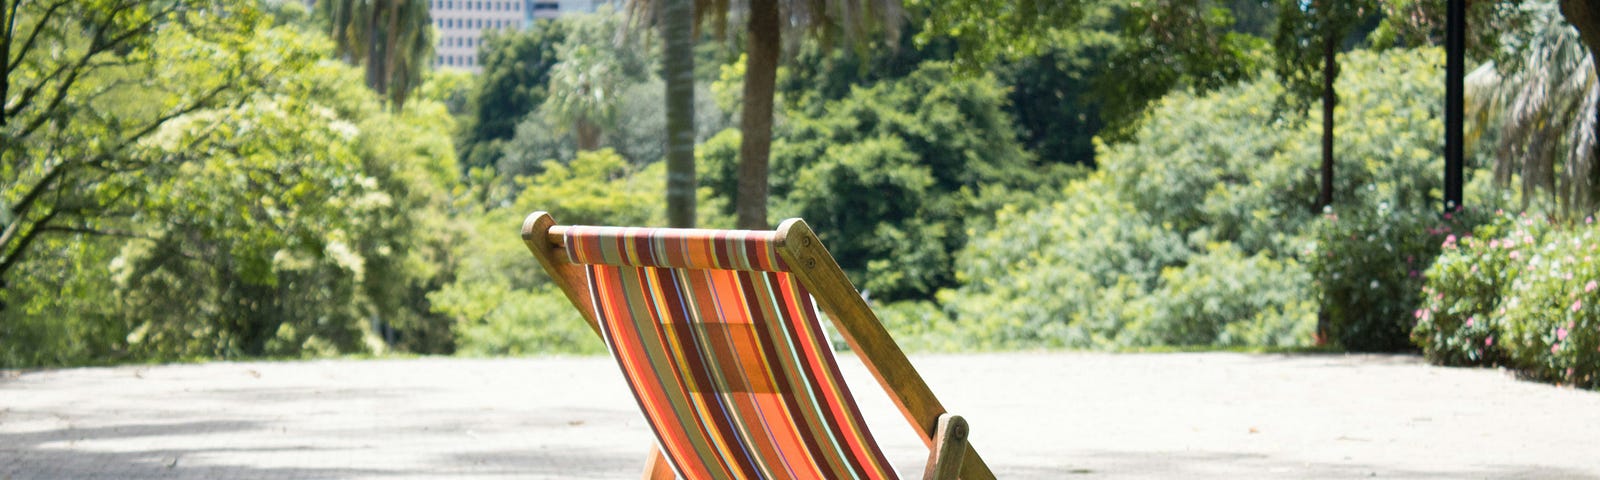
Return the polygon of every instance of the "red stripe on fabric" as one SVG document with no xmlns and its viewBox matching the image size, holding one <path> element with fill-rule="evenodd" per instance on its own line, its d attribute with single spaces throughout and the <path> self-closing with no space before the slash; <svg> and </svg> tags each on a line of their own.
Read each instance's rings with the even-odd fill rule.
<svg viewBox="0 0 1600 480">
<path fill-rule="evenodd" d="M 775 319 L 762 317 L 753 319 L 754 323 L 767 333 L 759 337 L 767 341 L 768 363 L 772 368 L 776 383 L 784 386 L 781 390 L 788 416 L 795 424 L 795 428 L 801 435 L 797 440 L 805 447 L 804 454 L 810 458 L 807 462 L 820 473 L 827 471 L 837 471 L 837 467 L 828 465 L 833 453 L 823 446 L 823 439 L 819 438 L 821 424 L 826 421 L 814 414 L 822 412 L 810 411 L 806 406 L 811 403 L 803 386 L 804 380 L 793 375 L 805 376 L 804 365 L 795 362 L 799 360 L 779 353 L 792 351 L 791 345 L 783 337 L 787 336 L 782 331 L 783 317 Z M 782 316 L 782 309 L 780 305 L 777 313 Z M 790 369 L 796 370 L 791 375 Z"/>
<path fill-rule="evenodd" d="M 593 298 L 614 354 L 625 376 L 628 380 L 646 418 L 659 418 L 676 415 L 665 391 L 667 383 L 647 381 L 646 374 L 659 377 L 660 373 L 656 365 L 647 358 L 643 351 L 642 336 L 629 319 L 630 315 L 617 315 L 617 308 L 626 308 L 624 295 L 618 295 L 614 289 L 619 288 L 621 271 L 615 267 L 591 266 L 587 269 L 590 274 Z M 699 462 L 687 463 L 672 460 L 695 457 L 688 432 L 678 429 L 652 429 L 677 473 L 695 478 L 708 478 L 710 472 Z"/>
<path fill-rule="evenodd" d="M 708 372 L 715 365 L 702 344 L 696 329 L 686 323 L 688 318 L 680 318 L 674 328 L 668 329 L 675 333 L 688 363 L 679 367 L 680 371 L 693 379 L 696 385 L 690 388 L 691 394 L 697 397 L 708 410 L 702 416 L 702 427 L 718 437 L 727 448 L 736 449 L 722 459 L 729 470 L 748 478 L 756 476 L 757 467 L 750 463 L 750 453 L 739 440 L 739 436 L 731 425 L 733 412 L 729 410 L 723 399 L 708 387 L 715 385 Z M 682 291 L 673 275 L 665 275 L 677 289 L 670 296 L 682 296 Z M 661 272 L 666 272 L 660 269 L 643 269 Z"/>
<path fill-rule="evenodd" d="M 785 286 L 780 289 L 785 295 L 785 304 L 794 305 L 794 311 L 801 317 L 791 324 L 804 325 L 812 334 L 811 348 L 814 361 L 824 364 L 815 369 L 830 380 L 827 387 L 831 393 L 828 397 L 833 404 L 836 414 L 834 418 L 850 422 L 843 425 L 834 423 L 839 429 L 850 428 L 853 433 L 839 437 L 851 444 L 855 454 L 850 457 L 864 473 L 878 470 L 859 463 L 865 456 L 871 456 L 876 465 L 888 470 L 890 465 L 882 453 L 860 413 L 856 402 L 843 379 L 827 338 L 822 328 L 809 292 L 789 275 L 783 274 L 780 282 Z M 825 350 L 820 352 L 815 351 L 815 346 Z"/>
</svg>

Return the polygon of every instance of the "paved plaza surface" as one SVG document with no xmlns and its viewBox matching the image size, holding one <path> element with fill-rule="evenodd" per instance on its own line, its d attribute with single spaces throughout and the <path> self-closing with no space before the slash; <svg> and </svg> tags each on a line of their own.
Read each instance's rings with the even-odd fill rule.
<svg viewBox="0 0 1600 480">
<path fill-rule="evenodd" d="M 948 408 L 970 419 L 973 443 L 1002 479 L 1123 478 L 1395 478 L 1430 479 L 1510 478 L 1600 479 L 1600 394 L 1516 380 L 1502 370 L 1433 368 L 1410 356 L 1045 353 L 926 356 L 911 359 Z M 151 366 L 0 372 L 0 479 L 637 479 L 652 439 L 619 375 L 608 357 L 577 358 L 351 360 Z M 858 362 L 846 353 L 840 360 L 879 440 L 904 477 L 919 478 L 926 450 Z"/>
</svg>

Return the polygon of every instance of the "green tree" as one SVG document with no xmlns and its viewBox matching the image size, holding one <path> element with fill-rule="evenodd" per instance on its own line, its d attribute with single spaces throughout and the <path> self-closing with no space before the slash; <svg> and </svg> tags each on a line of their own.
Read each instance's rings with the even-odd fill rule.
<svg viewBox="0 0 1600 480">
<path fill-rule="evenodd" d="M 1380 48 L 1401 47 L 1444 46 L 1446 33 L 1447 0 L 1381 0 L 1379 4 L 1383 19 L 1369 37 L 1374 46 Z M 1500 60 L 1505 53 L 1501 39 L 1507 35 L 1527 28 L 1529 19 L 1518 5 L 1524 0 L 1467 0 L 1466 5 L 1466 53 L 1468 57 L 1479 60 Z"/>
<path fill-rule="evenodd" d="M 953 283 L 951 254 L 963 246 L 969 229 L 977 228 L 998 205 L 1025 201 L 1018 192 L 1032 192 L 1052 179 L 1067 178 L 1066 172 L 1040 167 L 1019 143 L 1009 117 L 1001 110 L 1005 94 L 991 76 L 967 78 L 954 74 L 948 63 L 930 62 L 904 79 L 881 82 L 817 109 L 817 117 L 793 112 L 774 145 L 773 206 L 781 215 L 804 217 L 818 226 L 818 233 L 844 268 L 875 297 L 884 299 L 929 298 L 935 291 Z M 712 138 L 701 148 L 706 184 L 725 198 L 734 197 L 740 176 L 736 159 L 739 132 L 729 131 Z"/>
<path fill-rule="evenodd" d="M 602 130 L 609 127 L 616 121 L 617 100 L 622 82 L 621 74 L 614 58 L 588 45 L 577 44 L 564 47 L 560 55 L 561 60 L 552 68 L 550 82 L 551 95 L 547 99 L 543 112 L 558 120 L 558 125 L 575 133 L 578 151 L 587 151 L 599 149 Z"/>
<path fill-rule="evenodd" d="M 1268 43 L 1260 37 L 1273 12 L 1259 1 L 1179 0 L 1138 1 L 1112 0 L 1017 3 L 967 0 L 955 2 L 912 2 L 924 20 L 916 38 L 919 45 L 930 45 L 942 38 L 953 38 L 959 48 L 956 57 L 966 71 L 999 70 L 1012 90 L 1012 111 L 1043 159 L 1093 163 L 1090 139 L 1098 135 L 1110 141 L 1125 140 L 1149 103 L 1173 91 L 1189 89 L 1204 93 L 1252 77 L 1264 66 Z"/>
<path fill-rule="evenodd" d="M 1588 58 L 1590 77 L 1590 92 L 1587 97 L 1588 111 L 1584 113 L 1588 118 L 1577 121 L 1575 129 L 1583 129 L 1582 125 L 1587 124 L 1589 132 L 1581 134 L 1588 142 L 1587 152 L 1583 152 L 1581 146 L 1575 146 L 1575 154 L 1587 159 L 1587 166 L 1589 191 L 1582 194 L 1586 197 L 1590 212 L 1600 205 L 1600 161 L 1595 160 L 1600 157 L 1600 105 L 1600 81 L 1596 81 L 1600 76 L 1600 6 L 1591 1 L 1583 0 L 1560 0 L 1561 13 L 1578 32 L 1589 53 Z"/>
<path fill-rule="evenodd" d="M 36 252 L 31 248 L 45 237 L 91 235 L 136 236 L 122 220 L 137 215 L 138 179 L 146 170 L 169 167 L 138 155 L 136 147 L 176 117 L 241 100 L 243 93 L 274 81 L 273 71 L 310 60 L 304 57 L 280 57 L 272 50 L 253 46 L 248 31 L 264 27 L 260 13 L 249 6 L 219 6 L 206 2 L 186 0 L 22 1 L 6 0 L 0 30 L 4 54 L 0 115 L 0 294 L 6 293 L 14 271 Z M 0 297 L 0 311 L 14 298 Z"/>
<path fill-rule="evenodd" d="M 1315 124 L 1284 122 L 1272 106 L 1285 86 L 1270 74 L 1204 95 L 1182 92 L 1157 101 L 1128 142 L 1100 145 L 1100 169 L 1036 207 L 999 208 L 993 228 L 977 230 L 954 259 L 960 286 L 937 297 L 979 346 L 1131 346 L 1156 344 L 1309 345 L 1319 302 L 1348 301 L 1348 316 L 1398 324 L 1391 307 L 1414 303 L 1420 281 L 1411 271 L 1427 267 L 1426 248 L 1406 251 L 1426 242 L 1440 223 L 1433 209 L 1442 183 L 1437 149 L 1443 84 L 1420 72 L 1437 71 L 1443 53 L 1437 49 L 1350 53 L 1340 87 L 1348 97 L 1338 114 L 1348 133 L 1339 136 L 1338 226 L 1356 217 L 1392 219 L 1391 212 L 1404 212 L 1405 223 L 1387 227 L 1382 221 L 1343 231 L 1360 237 L 1327 236 L 1333 243 L 1318 242 L 1324 220 L 1308 208 L 1319 185 L 1304 167 L 1319 154 L 1320 129 Z"/>
<path fill-rule="evenodd" d="M 496 166 L 499 162 L 503 143 L 514 136 L 517 123 L 537 109 L 547 98 L 550 71 L 558 61 L 558 48 L 566 39 L 569 23 L 550 20 L 537 20 L 531 29 L 490 31 L 485 34 L 483 46 L 479 49 L 479 62 L 483 68 L 469 106 L 471 120 L 466 125 L 461 143 L 462 168 Z"/>
<path fill-rule="evenodd" d="M 427 0 L 325 0 L 317 3 L 318 13 L 327 24 L 327 32 L 335 42 L 337 54 L 351 64 L 365 67 L 367 85 L 388 99 L 396 109 L 401 109 L 412 91 L 422 83 L 423 74 L 432 58 L 434 43 Z"/>
<path fill-rule="evenodd" d="M 399 348 L 411 351 L 449 352 L 451 339 L 446 322 L 428 312 L 421 294 L 448 276 L 440 251 L 450 230 L 437 223 L 456 174 L 449 142 L 438 126 L 450 127 L 442 105 L 424 100 L 399 117 L 381 112 L 380 99 L 362 84 L 359 72 L 331 60 L 332 44 L 315 35 L 280 26 L 248 9 L 220 11 L 197 8 L 178 18 L 152 18 L 146 43 L 122 52 L 130 57 L 97 58 L 100 69 L 86 72 L 68 99 L 100 108 L 57 113 L 51 127 L 76 131 L 81 137 L 32 137 L 16 151 L 58 152 L 64 157 L 20 173 L 36 176 L 85 157 L 101 159 L 57 185 L 39 205 L 59 212 L 24 261 L 13 266 L 19 284 L 0 293 L 13 307 L 0 312 L 0 357 L 8 366 L 221 356 L 326 354 Z M 203 105 L 189 107 L 184 96 L 218 89 L 219 82 L 228 85 Z M 115 120 L 143 129 L 128 141 Z M 33 57 L 34 69 L 45 61 L 74 62 L 76 57 Z M 52 145 L 44 141 L 84 141 L 82 146 Z"/>
<path fill-rule="evenodd" d="M 958 63 L 971 71 L 1000 59 L 1014 59 L 1038 54 L 1048 46 L 1051 33 L 1058 29 L 1071 28 L 1084 17 L 1085 0 L 963 0 L 955 1 L 907 0 L 906 6 L 922 15 L 923 26 L 916 39 L 919 44 L 926 44 L 940 38 L 953 38 L 959 48 Z"/>
<path fill-rule="evenodd" d="M 569 129 L 575 135 L 578 149 L 584 151 L 600 149 L 603 132 L 616 126 L 616 114 L 622 90 L 630 84 L 648 79 L 654 57 L 642 52 L 637 38 L 623 35 L 623 26 L 619 16 L 608 11 L 596 14 L 579 16 L 566 21 L 573 22 L 569 34 L 557 51 L 558 62 L 550 70 L 548 95 L 541 112 L 557 121 L 557 125 Z"/>
<path fill-rule="evenodd" d="M 837 32 L 856 45 L 871 45 L 870 34 L 882 31 L 891 39 L 897 36 L 901 13 L 900 0 L 874 0 L 862 2 L 834 0 L 749 0 L 747 4 L 745 36 L 746 50 L 740 129 L 742 133 L 739 160 L 738 191 L 735 200 L 739 228 L 769 229 L 767 214 L 769 187 L 769 171 L 777 75 L 784 42 L 784 31 L 801 27 L 815 35 L 829 39 Z M 706 8 L 697 10 L 696 17 L 716 19 L 718 31 L 725 31 L 730 2 L 706 2 Z"/>
<path fill-rule="evenodd" d="M 1597 162 L 1595 133 L 1590 126 L 1595 119 L 1599 91 L 1592 56 L 1582 44 L 1579 32 L 1562 20 L 1554 2 L 1527 1 L 1522 7 L 1530 21 L 1527 33 L 1511 33 L 1503 40 L 1507 51 L 1500 62 L 1487 63 L 1467 77 L 1478 116 L 1493 126 L 1500 139 L 1496 150 L 1495 181 L 1508 188 L 1514 177 L 1520 177 L 1524 209 L 1541 191 L 1566 218 L 1580 218 L 1600 207 L 1600 167 Z"/>
</svg>

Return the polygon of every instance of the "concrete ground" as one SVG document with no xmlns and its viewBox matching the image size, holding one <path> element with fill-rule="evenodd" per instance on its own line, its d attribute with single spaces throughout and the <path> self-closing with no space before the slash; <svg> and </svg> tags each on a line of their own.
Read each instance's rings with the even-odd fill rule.
<svg viewBox="0 0 1600 480">
<path fill-rule="evenodd" d="M 1600 394 L 1514 380 L 1500 371 L 1430 367 L 1408 356 L 1051 353 L 915 357 L 913 361 L 948 407 L 970 419 L 974 444 L 1001 478 L 1415 478 L 1600 478 Z M 651 439 L 613 365 L 608 358 L 429 359 L 244 363 L 0 372 L 0 479 L 210 479 L 637 478 Z M 918 478 L 925 450 L 858 362 L 841 358 L 875 433 L 904 476 Z"/>
</svg>

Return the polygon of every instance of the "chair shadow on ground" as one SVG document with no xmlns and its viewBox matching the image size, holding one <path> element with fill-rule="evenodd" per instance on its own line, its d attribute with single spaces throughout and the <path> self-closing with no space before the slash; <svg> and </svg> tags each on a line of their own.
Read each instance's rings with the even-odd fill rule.
<svg viewBox="0 0 1600 480">
<path fill-rule="evenodd" d="M 74 448 L 77 444 L 108 440 L 124 440 L 144 437 L 193 436 L 258 429 L 260 425 L 254 422 L 234 421 L 199 421 L 82 428 L 65 428 L 25 433 L 0 433 L 0 478 L 11 480 L 36 479 L 127 479 L 296 478 L 312 480 L 347 478 L 377 472 L 334 469 L 265 469 L 241 466 L 191 466 L 184 462 L 185 456 L 238 449 L 231 448 L 155 449 L 109 451 Z M 270 451 L 274 449 L 251 449 L 257 451 Z M 275 450 L 294 450 L 290 447 Z"/>
<path fill-rule="evenodd" d="M 109 479 L 130 480 L 153 479 L 276 479 L 329 480 L 355 478 L 447 478 L 465 475 L 522 478 L 618 478 L 636 475 L 644 462 L 643 452 L 634 457 L 574 448 L 444 454 L 426 460 L 423 469 L 342 468 L 338 467 L 266 467 L 257 465 L 219 464 L 191 460 L 219 453 L 278 454 L 292 455 L 339 450 L 323 446 L 262 446 L 109 450 L 73 447 L 98 441 L 164 437 L 202 436 L 256 431 L 270 435 L 272 426 L 249 421 L 200 421 L 196 422 L 155 423 L 86 428 L 65 428 L 34 432 L 0 434 L 0 479 Z"/>
</svg>

